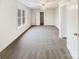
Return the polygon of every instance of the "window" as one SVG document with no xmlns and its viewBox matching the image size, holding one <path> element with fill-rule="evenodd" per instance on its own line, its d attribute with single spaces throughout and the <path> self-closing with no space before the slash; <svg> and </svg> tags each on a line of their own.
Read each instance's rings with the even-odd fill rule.
<svg viewBox="0 0 79 59">
<path fill-rule="evenodd" d="M 18 9 L 18 27 L 23 26 L 21 25 L 25 24 L 25 10 Z"/>
<path fill-rule="evenodd" d="M 26 11 L 22 10 L 22 24 L 25 24 L 25 12 Z"/>
<path fill-rule="evenodd" d="M 18 26 L 21 26 L 21 9 L 18 9 Z"/>
</svg>

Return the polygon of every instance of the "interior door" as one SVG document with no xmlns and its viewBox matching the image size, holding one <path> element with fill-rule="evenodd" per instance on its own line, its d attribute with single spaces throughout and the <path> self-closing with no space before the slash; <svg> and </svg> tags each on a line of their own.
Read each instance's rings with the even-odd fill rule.
<svg viewBox="0 0 79 59">
<path fill-rule="evenodd" d="M 71 55 L 72 55 L 73 59 L 78 59 L 78 34 L 77 36 L 78 30 L 78 7 L 76 6 L 79 6 L 75 3 L 74 3 L 67 5 L 67 12 L 66 10 L 67 14 L 66 17 L 67 15 L 67 24 L 66 22 L 67 26 L 67 46 L 69 50 Z"/>
</svg>

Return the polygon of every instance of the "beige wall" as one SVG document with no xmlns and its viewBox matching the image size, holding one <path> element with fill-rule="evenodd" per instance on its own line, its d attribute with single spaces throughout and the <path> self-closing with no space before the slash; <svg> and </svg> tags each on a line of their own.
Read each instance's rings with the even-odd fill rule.
<svg viewBox="0 0 79 59">
<path fill-rule="evenodd" d="M 11 42 L 12 42 L 21 34 L 29 27 L 31 26 L 31 10 L 29 8 L 18 2 L 18 0 L 0 0 L 0 51 L 7 47 Z M 17 16 L 18 8 L 20 8 L 26 10 L 26 24 L 22 26 L 20 27 L 22 28 L 18 28 L 17 24 L 18 26 L 17 21 Z"/>
</svg>

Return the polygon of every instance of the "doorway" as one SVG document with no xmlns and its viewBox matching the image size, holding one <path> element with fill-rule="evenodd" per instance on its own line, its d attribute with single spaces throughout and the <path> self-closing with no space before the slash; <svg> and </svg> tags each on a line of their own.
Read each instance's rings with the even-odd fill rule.
<svg viewBox="0 0 79 59">
<path fill-rule="evenodd" d="M 44 12 L 40 12 L 40 25 L 44 25 Z"/>
<path fill-rule="evenodd" d="M 67 47 L 70 53 L 73 58 L 74 59 L 78 59 L 78 50 L 79 52 L 78 47 L 78 4 L 75 2 L 71 3 L 68 3 L 64 5 L 63 4 L 60 8 L 61 12 L 60 10 L 61 14 L 62 17 L 60 17 L 61 19 L 61 29 L 62 33 L 61 31 L 61 37 L 66 36 L 67 38 Z"/>
</svg>

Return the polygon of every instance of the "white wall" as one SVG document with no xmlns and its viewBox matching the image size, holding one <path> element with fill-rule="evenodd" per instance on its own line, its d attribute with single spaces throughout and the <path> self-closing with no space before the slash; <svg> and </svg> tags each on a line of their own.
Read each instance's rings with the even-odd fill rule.
<svg viewBox="0 0 79 59">
<path fill-rule="evenodd" d="M 78 35 L 79 33 L 79 0 L 78 1 Z M 78 50 L 79 50 L 79 44 L 78 42 Z M 79 51 L 78 51 L 78 56 L 79 55 Z M 79 56 L 78 57 L 78 59 L 79 59 Z M 79 39 L 79 35 L 78 38 Z M 79 40 L 77 41 L 79 42 Z"/>
<path fill-rule="evenodd" d="M 55 14 L 54 12 L 55 16 L 55 24 L 59 29 L 59 7 L 55 8 Z"/>
<path fill-rule="evenodd" d="M 39 25 L 39 21 L 40 23 L 39 19 L 40 21 L 40 13 L 39 15 L 40 10 L 38 9 L 32 9 L 32 25 Z"/>
<path fill-rule="evenodd" d="M 40 25 L 40 13 L 38 11 L 36 14 L 36 25 Z"/>
<path fill-rule="evenodd" d="M 61 21 L 61 37 L 67 37 L 67 18 L 66 20 L 67 16 L 66 14 L 67 12 L 67 11 L 66 8 L 67 10 L 66 6 L 62 6 L 61 9 L 60 17 Z"/>
<path fill-rule="evenodd" d="M 47 25 L 55 25 L 55 9 L 47 9 L 45 10 L 44 19 L 44 24 Z"/>
<path fill-rule="evenodd" d="M 68 2 L 60 3 L 59 9 L 60 7 L 60 19 L 61 23 L 60 21 L 61 27 L 60 25 L 61 29 L 60 28 L 61 32 L 61 36 L 67 36 L 67 48 L 68 48 L 70 53 L 73 58 L 74 59 L 79 59 L 77 58 L 78 56 L 78 50 L 79 52 L 78 47 L 78 42 L 79 44 L 78 39 L 78 37 L 74 35 L 74 33 L 78 33 L 78 8 L 76 6 L 76 2 L 77 4 L 76 0 Z"/>
<path fill-rule="evenodd" d="M 78 33 L 78 19 L 77 14 L 78 14 L 77 10 L 79 9 L 76 8 L 76 4 L 70 4 L 72 5 L 68 5 L 67 8 L 67 39 L 68 37 L 67 42 L 67 46 L 73 58 L 74 59 L 79 59 L 77 58 L 78 56 L 78 50 L 79 52 L 78 47 L 78 42 L 79 44 L 78 39 L 78 37 L 74 35 L 74 33 Z M 76 17 L 77 17 L 77 18 L 76 19 Z"/>
<path fill-rule="evenodd" d="M 21 34 L 29 27 L 31 26 L 31 10 L 27 7 L 23 5 L 20 3 L 18 3 L 18 0 L 0 0 L 0 52 L 5 48 L 12 42 Z M 22 26 L 22 27 L 18 29 L 17 18 L 18 7 L 19 8 L 26 10 L 27 15 L 26 16 L 26 24 Z M 18 6 L 18 4 L 19 4 L 19 5 Z M 21 4 L 21 5 L 20 6 L 20 4 Z"/>
<path fill-rule="evenodd" d="M 44 24 L 47 25 L 56 25 L 59 29 L 59 11 L 58 10 L 60 9 L 56 8 L 53 8 L 55 9 L 47 9 L 43 12 L 45 13 L 44 16 Z M 37 24 L 37 16 L 36 18 L 38 12 L 39 13 L 40 13 L 40 10 L 36 9 L 34 10 L 32 10 L 32 25 L 36 25 Z M 39 18 L 40 18 L 40 16 L 38 17 Z M 41 14 L 38 14 L 39 15 Z M 39 20 L 41 19 L 38 19 Z M 38 21 L 38 23 L 39 23 L 39 22 Z"/>
</svg>

